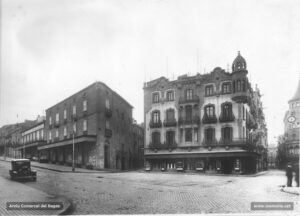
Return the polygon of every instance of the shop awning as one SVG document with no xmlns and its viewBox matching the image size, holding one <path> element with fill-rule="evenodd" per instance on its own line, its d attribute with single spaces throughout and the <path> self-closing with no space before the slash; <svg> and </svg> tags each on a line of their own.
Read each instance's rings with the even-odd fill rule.
<svg viewBox="0 0 300 216">
<path fill-rule="evenodd" d="M 68 139 L 70 140 L 61 141 L 44 145 L 42 146 L 38 146 L 38 150 L 48 149 L 62 146 L 71 145 L 73 144 L 73 139 Z M 74 144 L 85 142 L 92 143 L 96 143 L 96 136 L 85 136 L 81 137 L 78 137 L 74 138 Z"/>
</svg>

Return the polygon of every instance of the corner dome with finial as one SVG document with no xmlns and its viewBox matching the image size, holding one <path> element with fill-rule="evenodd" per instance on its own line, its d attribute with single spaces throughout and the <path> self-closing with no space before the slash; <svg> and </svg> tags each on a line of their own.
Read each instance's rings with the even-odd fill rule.
<svg viewBox="0 0 300 216">
<path fill-rule="evenodd" d="M 235 59 L 232 64 L 232 72 L 238 71 L 241 70 L 246 70 L 247 68 L 246 62 L 244 58 L 240 55 L 240 51 L 238 51 L 238 55 Z"/>
<path fill-rule="evenodd" d="M 297 90 L 295 93 L 293 97 L 289 102 L 293 102 L 299 100 L 300 100 L 300 78 L 299 78 Z"/>
</svg>

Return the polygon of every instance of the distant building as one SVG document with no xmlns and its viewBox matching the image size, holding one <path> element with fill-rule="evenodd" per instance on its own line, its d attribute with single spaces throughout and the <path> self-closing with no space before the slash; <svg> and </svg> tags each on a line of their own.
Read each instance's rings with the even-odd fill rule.
<svg viewBox="0 0 300 216">
<path fill-rule="evenodd" d="M 249 173 L 267 169 L 267 131 L 260 95 L 258 88 L 253 89 L 247 77 L 247 69 L 245 60 L 239 53 L 232 65 L 232 73 L 228 72 L 218 67 L 208 74 L 198 74 L 194 76 L 182 75 L 176 80 L 170 81 L 164 77 L 150 81 L 144 84 L 144 111 L 145 133 L 145 155 L 146 167 L 156 170 L 198 170 L 207 172 L 236 173 Z"/>
<path fill-rule="evenodd" d="M 2 126 L 0 129 L 0 155 L 2 155 L 5 157 L 9 157 L 18 158 L 22 157 L 22 153 L 18 148 L 22 143 L 22 137 L 21 132 L 27 128 L 28 128 L 36 124 L 37 120 L 25 120 L 24 122 L 7 125 Z"/>
<path fill-rule="evenodd" d="M 289 110 L 285 112 L 284 121 L 284 133 L 278 140 L 279 145 L 278 146 L 278 161 L 281 168 L 285 167 L 288 162 L 293 163 L 299 163 L 299 149 L 300 141 L 299 137 L 300 131 L 300 78 L 299 80 L 298 87 L 292 99 L 288 102 L 289 106 Z"/>
<path fill-rule="evenodd" d="M 144 130 L 143 126 L 138 124 L 135 121 L 132 125 L 132 129 L 131 133 L 133 145 L 133 150 L 134 150 L 133 154 L 134 154 L 133 168 L 143 168 L 144 166 Z"/>
<path fill-rule="evenodd" d="M 22 157 L 37 160 L 39 160 L 38 147 L 39 146 L 43 145 L 46 143 L 45 134 L 45 120 L 41 119 L 36 123 L 36 124 L 29 128 L 22 131 L 21 134 L 22 139 L 21 140 L 21 145 L 17 148 L 16 149 L 22 152 Z"/>
<path fill-rule="evenodd" d="M 46 110 L 45 135 L 46 141 L 45 145 L 38 146 L 39 155 L 48 158 L 51 163 L 56 163 L 68 165 L 72 165 L 73 151 L 73 141 L 75 148 L 75 164 L 79 167 L 92 167 L 96 169 L 128 169 L 133 168 L 134 152 L 134 146 L 131 139 L 132 111 L 132 106 L 119 95 L 102 82 L 96 82 Z"/>
<path fill-rule="evenodd" d="M 268 148 L 268 168 L 276 168 L 277 166 L 276 160 L 277 156 L 277 146 L 273 145 L 269 145 Z"/>
</svg>

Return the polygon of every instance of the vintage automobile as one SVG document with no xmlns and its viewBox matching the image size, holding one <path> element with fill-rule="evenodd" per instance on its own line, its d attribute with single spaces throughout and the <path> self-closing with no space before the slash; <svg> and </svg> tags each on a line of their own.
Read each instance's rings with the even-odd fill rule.
<svg viewBox="0 0 300 216">
<path fill-rule="evenodd" d="M 15 159 L 11 161 L 11 170 L 9 170 L 9 174 L 10 174 L 12 180 L 25 179 L 29 179 L 35 181 L 36 181 L 37 175 L 36 171 L 32 170 L 31 169 L 31 164 L 29 159 Z"/>
</svg>

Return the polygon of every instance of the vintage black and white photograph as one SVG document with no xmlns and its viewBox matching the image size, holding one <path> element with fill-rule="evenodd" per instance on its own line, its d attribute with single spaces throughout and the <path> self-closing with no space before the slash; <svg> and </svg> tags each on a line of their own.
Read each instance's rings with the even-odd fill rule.
<svg viewBox="0 0 300 216">
<path fill-rule="evenodd" d="M 215 215 L 299 215 L 300 75 L 300 1 L 294 0 L 21 0 L 0 0 L 0 215 L 151 215 L 180 214 Z"/>
</svg>

